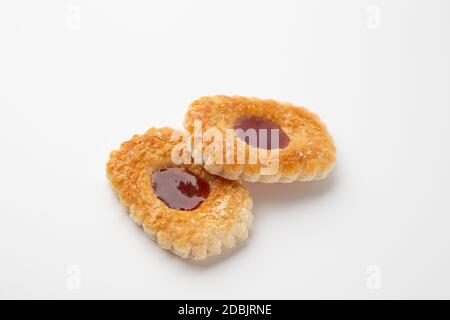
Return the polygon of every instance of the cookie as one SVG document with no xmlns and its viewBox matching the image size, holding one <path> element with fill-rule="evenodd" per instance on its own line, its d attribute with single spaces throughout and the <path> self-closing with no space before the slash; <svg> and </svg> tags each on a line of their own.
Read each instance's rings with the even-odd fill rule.
<svg viewBox="0 0 450 320">
<path fill-rule="evenodd" d="M 252 201 L 246 189 L 239 182 L 226 180 L 210 174 L 199 165 L 190 164 L 190 154 L 183 152 L 181 159 L 183 163 L 173 160 L 174 154 L 178 154 L 177 148 L 185 144 L 183 132 L 167 128 L 158 129 L 152 128 L 142 135 L 137 135 L 121 145 L 120 149 L 111 153 L 107 166 L 107 174 L 123 205 L 129 209 L 130 216 L 161 247 L 171 251 L 180 257 L 201 260 L 209 256 L 221 254 L 222 250 L 234 247 L 237 241 L 245 240 L 248 236 L 252 223 Z"/>
<path fill-rule="evenodd" d="M 297 107 L 289 103 L 282 103 L 272 100 L 266 100 L 237 96 L 212 96 L 200 98 L 191 104 L 186 115 L 184 126 L 191 134 L 192 149 L 196 159 L 200 157 L 205 169 L 212 174 L 221 176 L 226 179 L 268 183 L 318 180 L 325 178 L 332 169 L 336 160 L 334 143 L 324 123 L 322 123 L 317 115 L 302 107 Z"/>
</svg>

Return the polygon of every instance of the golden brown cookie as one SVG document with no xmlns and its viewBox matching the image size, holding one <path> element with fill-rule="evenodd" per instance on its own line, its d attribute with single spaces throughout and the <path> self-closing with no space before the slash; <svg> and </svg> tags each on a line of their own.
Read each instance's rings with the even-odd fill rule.
<svg viewBox="0 0 450 320">
<path fill-rule="evenodd" d="M 302 107 L 297 107 L 288 103 L 237 96 L 213 96 L 199 98 L 190 105 L 185 120 L 185 127 L 199 143 L 192 142 L 194 155 L 200 156 L 206 170 L 211 173 L 227 179 L 269 183 L 318 180 L 326 177 L 335 164 L 335 147 L 332 138 L 329 134 L 326 127 L 315 114 Z M 245 130 L 253 127 L 259 134 L 267 132 L 266 141 L 257 134 L 256 142 L 251 135 L 245 136 Z M 274 128 L 278 130 L 278 139 L 270 135 Z"/>
<path fill-rule="evenodd" d="M 188 164 L 175 165 L 171 158 L 174 148 L 184 142 L 183 133 L 169 128 L 150 129 L 143 135 L 136 135 L 129 141 L 123 143 L 118 151 L 113 151 L 107 164 L 107 174 L 122 203 L 128 208 L 132 219 L 143 227 L 144 231 L 163 248 L 171 251 L 181 257 L 202 260 L 208 256 L 220 254 L 225 249 L 234 247 L 237 241 L 246 239 L 252 224 L 252 201 L 244 187 L 239 182 L 226 180 L 208 173 L 201 166 Z M 184 154 L 183 159 L 191 158 L 189 154 Z"/>
</svg>

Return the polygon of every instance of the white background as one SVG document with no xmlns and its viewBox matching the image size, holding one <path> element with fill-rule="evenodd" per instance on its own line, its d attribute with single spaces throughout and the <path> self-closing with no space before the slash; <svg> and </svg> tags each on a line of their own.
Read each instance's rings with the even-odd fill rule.
<svg viewBox="0 0 450 320">
<path fill-rule="evenodd" d="M 114 1 L 108 0 L 0 1 L 0 298 L 357 298 L 450 298 L 450 155 L 449 151 L 450 89 L 450 1 L 351 0 L 271 1 Z M 202 263 L 186 262 L 160 249 L 125 215 L 104 174 L 109 152 L 136 133 L 141 133 L 151 127 L 170 126 L 180 129 L 187 105 L 201 95 L 234 94 L 272 98 L 310 107 L 326 122 L 338 148 L 338 164 L 332 175 L 324 182 L 283 185 L 248 185 L 255 202 L 255 225 L 250 239 L 240 248 Z"/>
</svg>

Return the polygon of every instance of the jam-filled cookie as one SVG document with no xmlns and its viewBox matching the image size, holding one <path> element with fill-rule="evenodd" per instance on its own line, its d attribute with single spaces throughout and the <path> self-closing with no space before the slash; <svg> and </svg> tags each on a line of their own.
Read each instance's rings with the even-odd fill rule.
<svg viewBox="0 0 450 320">
<path fill-rule="evenodd" d="M 197 158 L 201 158 L 205 168 L 209 172 L 227 179 L 269 183 L 318 180 L 326 177 L 335 164 L 335 147 L 332 138 L 329 134 L 326 127 L 315 114 L 302 107 L 297 107 L 288 103 L 237 96 L 212 96 L 201 98 L 193 102 L 190 106 L 185 119 L 185 127 L 192 135 L 192 149 Z"/>
<path fill-rule="evenodd" d="M 129 141 L 123 143 L 118 151 L 113 151 L 107 164 L 107 174 L 122 203 L 128 208 L 132 219 L 143 227 L 144 231 L 164 249 L 170 250 L 179 256 L 196 260 L 202 260 L 208 256 L 221 254 L 222 249 L 232 248 L 238 240 L 246 240 L 252 224 L 252 201 L 244 187 L 239 182 L 226 180 L 208 173 L 200 165 L 186 164 L 179 165 L 179 161 L 172 161 L 178 147 L 185 142 L 184 133 L 168 128 L 151 129 L 143 135 L 136 135 Z M 184 163 L 189 163 L 190 154 L 183 152 Z"/>
</svg>

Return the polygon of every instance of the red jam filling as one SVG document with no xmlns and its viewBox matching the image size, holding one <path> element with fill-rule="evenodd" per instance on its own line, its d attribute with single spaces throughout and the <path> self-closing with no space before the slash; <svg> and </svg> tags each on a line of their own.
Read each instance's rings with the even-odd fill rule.
<svg viewBox="0 0 450 320">
<path fill-rule="evenodd" d="M 252 147 L 270 150 L 273 149 L 282 149 L 287 147 L 290 142 L 290 138 L 281 127 L 269 120 L 261 117 L 253 116 L 245 116 L 238 119 L 234 127 L 237 137 Z M 277 133 L 273 130 L 278 130 L 278 144 L 276 140 L 272 141 L 272 133 Z M 252 131 L 257 133 L 253 135 L 249 133 Z"/>
<path fill-rule="evenodd" d="M 154 191 L 157 196 L 164 204 L 170 208 L 178 210 L 187 211 L 195 210 L 197 208 L 206 200 L 210 192 L 210 186 L 208 182 L 189 171 L 183 168 L 167 168 L 155 172 L 152 176 L 152 183 Z"/>
</svg>

